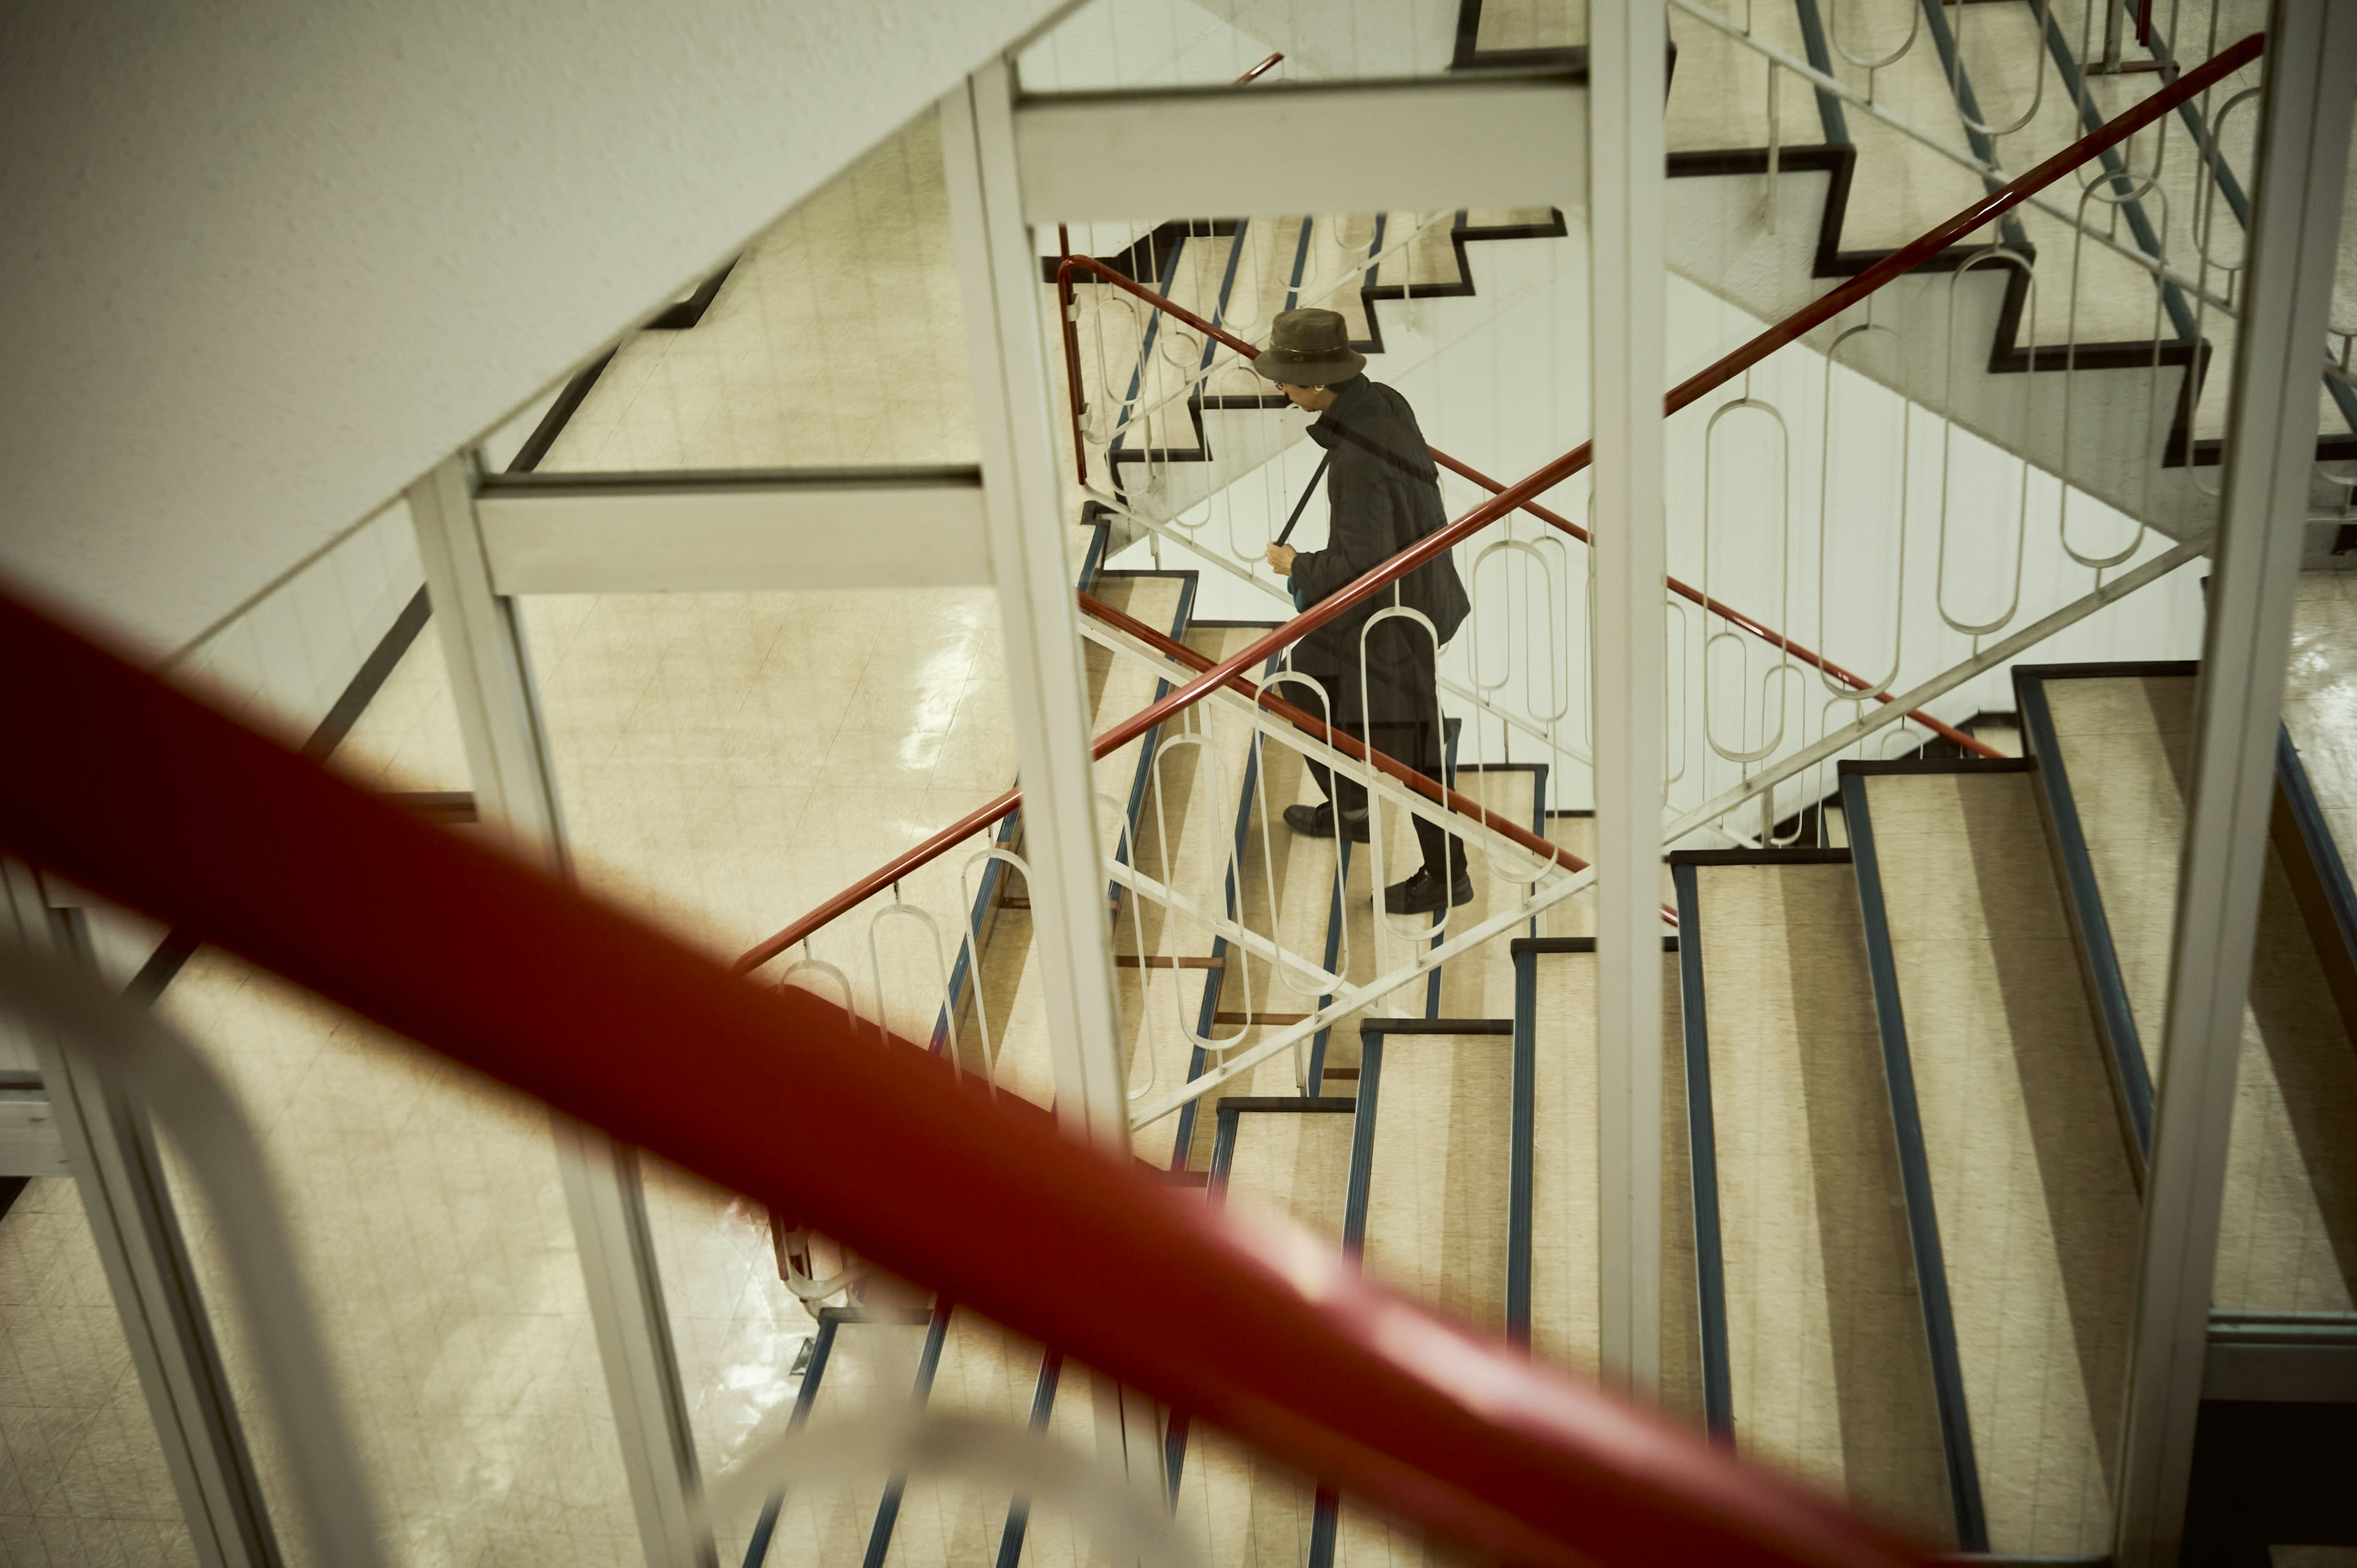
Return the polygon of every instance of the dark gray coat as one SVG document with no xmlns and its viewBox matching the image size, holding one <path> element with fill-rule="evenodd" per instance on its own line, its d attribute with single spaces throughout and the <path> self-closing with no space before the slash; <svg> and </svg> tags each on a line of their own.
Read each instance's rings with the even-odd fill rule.
<svg viewBox="0 0 2357 1568">
<path fill-rule="evenodd" d="M 1297 554 L 1290 581 L 1313 606 L 1442 528 L 1447 521 L 1433 461 L 1411 408 L 1399 393 L 1361 375 L 1340 385 L 1338 399 L 1309 429 L 1308 435 L 1331 454 L 1327 488 L 1331 519 L 1327 547 Z M 1367 640 L 1366 678 L 1371 714 L 1361 714 L 1361 631 L 1376 613 L 1396 602 L 1428 616 L 1444 642 L 1453 636 L 1470 609 L 1449 553 L 1444 552 L 1394 585 L 1313 631 L 1297 644 L 1291 667 L 1321 682 L 1334 703 L 1336 720 L 1351 726 L 1425 722 L 1438 733 L 1433 644 L 1422 628 L 1403 618 L 1385 620 Z M 1314 711 L 1315 702 L 1297 687 L 1287 699 Z"/>
</svg>

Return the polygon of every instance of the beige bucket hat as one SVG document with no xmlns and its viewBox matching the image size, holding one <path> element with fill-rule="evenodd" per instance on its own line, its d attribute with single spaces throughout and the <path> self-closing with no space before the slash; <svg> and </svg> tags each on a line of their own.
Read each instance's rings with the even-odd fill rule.
<svg viewBox="0 0 2357 1568">
<path fill-rule="evenodd" d="M 1346 320 L 1339 312 L 1322 308 L 1299 308 L 1278 313 L 1273 322 L 1272 343 L 1254 362 L 1254 369 L 1264 377 L 1284 384 L 1320 388 L 1350 380 L 1365 370 L 1366 358 L 1351 347 Z"/>
</svg>

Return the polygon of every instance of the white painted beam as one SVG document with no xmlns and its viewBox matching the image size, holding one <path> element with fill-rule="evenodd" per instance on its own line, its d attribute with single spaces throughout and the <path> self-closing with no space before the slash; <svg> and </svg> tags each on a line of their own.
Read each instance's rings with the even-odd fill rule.
<svg viewBox="0 0 2357 1568">
<path fill-rule="evenodd" d="M 694 485 L 533 485 L 489 489 L 476 501 L 492 585 L 499 595 L 980 585 L 993 581 L 978 470 L 947 470 L 911 474 Z"/>
<path fill-rule="evenodd" d="M 1014 117 L 1025 219 L 1034 224 L 1102 220 L 1162 220 L 1172 214 L 1237 215 L 1524 206 L 1584 207 L 1587 163 L 1586 86 L 1560 76 L 1351 84 L 1277 85 L 1031 98 L 1018 102 Z"/>
</svg>

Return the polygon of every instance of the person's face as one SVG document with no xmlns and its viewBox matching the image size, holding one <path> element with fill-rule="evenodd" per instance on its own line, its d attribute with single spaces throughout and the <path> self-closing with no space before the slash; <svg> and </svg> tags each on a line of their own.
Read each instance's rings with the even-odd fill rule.
<svg viewBox="0 0 2357 1568">
<path fill-rule="evenodd" d="M 1331 388 L 1313 388 L 1280 382 L 1280 389 L 1294 406 L 1308 412 L 1321 412 L 1331 405 L 1337 394 Z"/>
</svg>

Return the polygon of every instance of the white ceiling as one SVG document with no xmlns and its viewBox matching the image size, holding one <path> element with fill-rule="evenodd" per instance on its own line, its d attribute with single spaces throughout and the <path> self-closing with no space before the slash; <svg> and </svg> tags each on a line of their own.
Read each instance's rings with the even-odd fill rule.
<svg viewBox="0 0 2357 1568">
<path fill-rule="evenodd" d="M 733 252 L 737 245 L 1045 16 L 1058 0 L 703 0 L 689 5 L 569 0 L 487 5 L 470 0 L 223 0 L 181 8 L 90 0 L 79 5 L 0 7 L 0 571 L 150 653 L 177 647 Z"/>
</svg>

